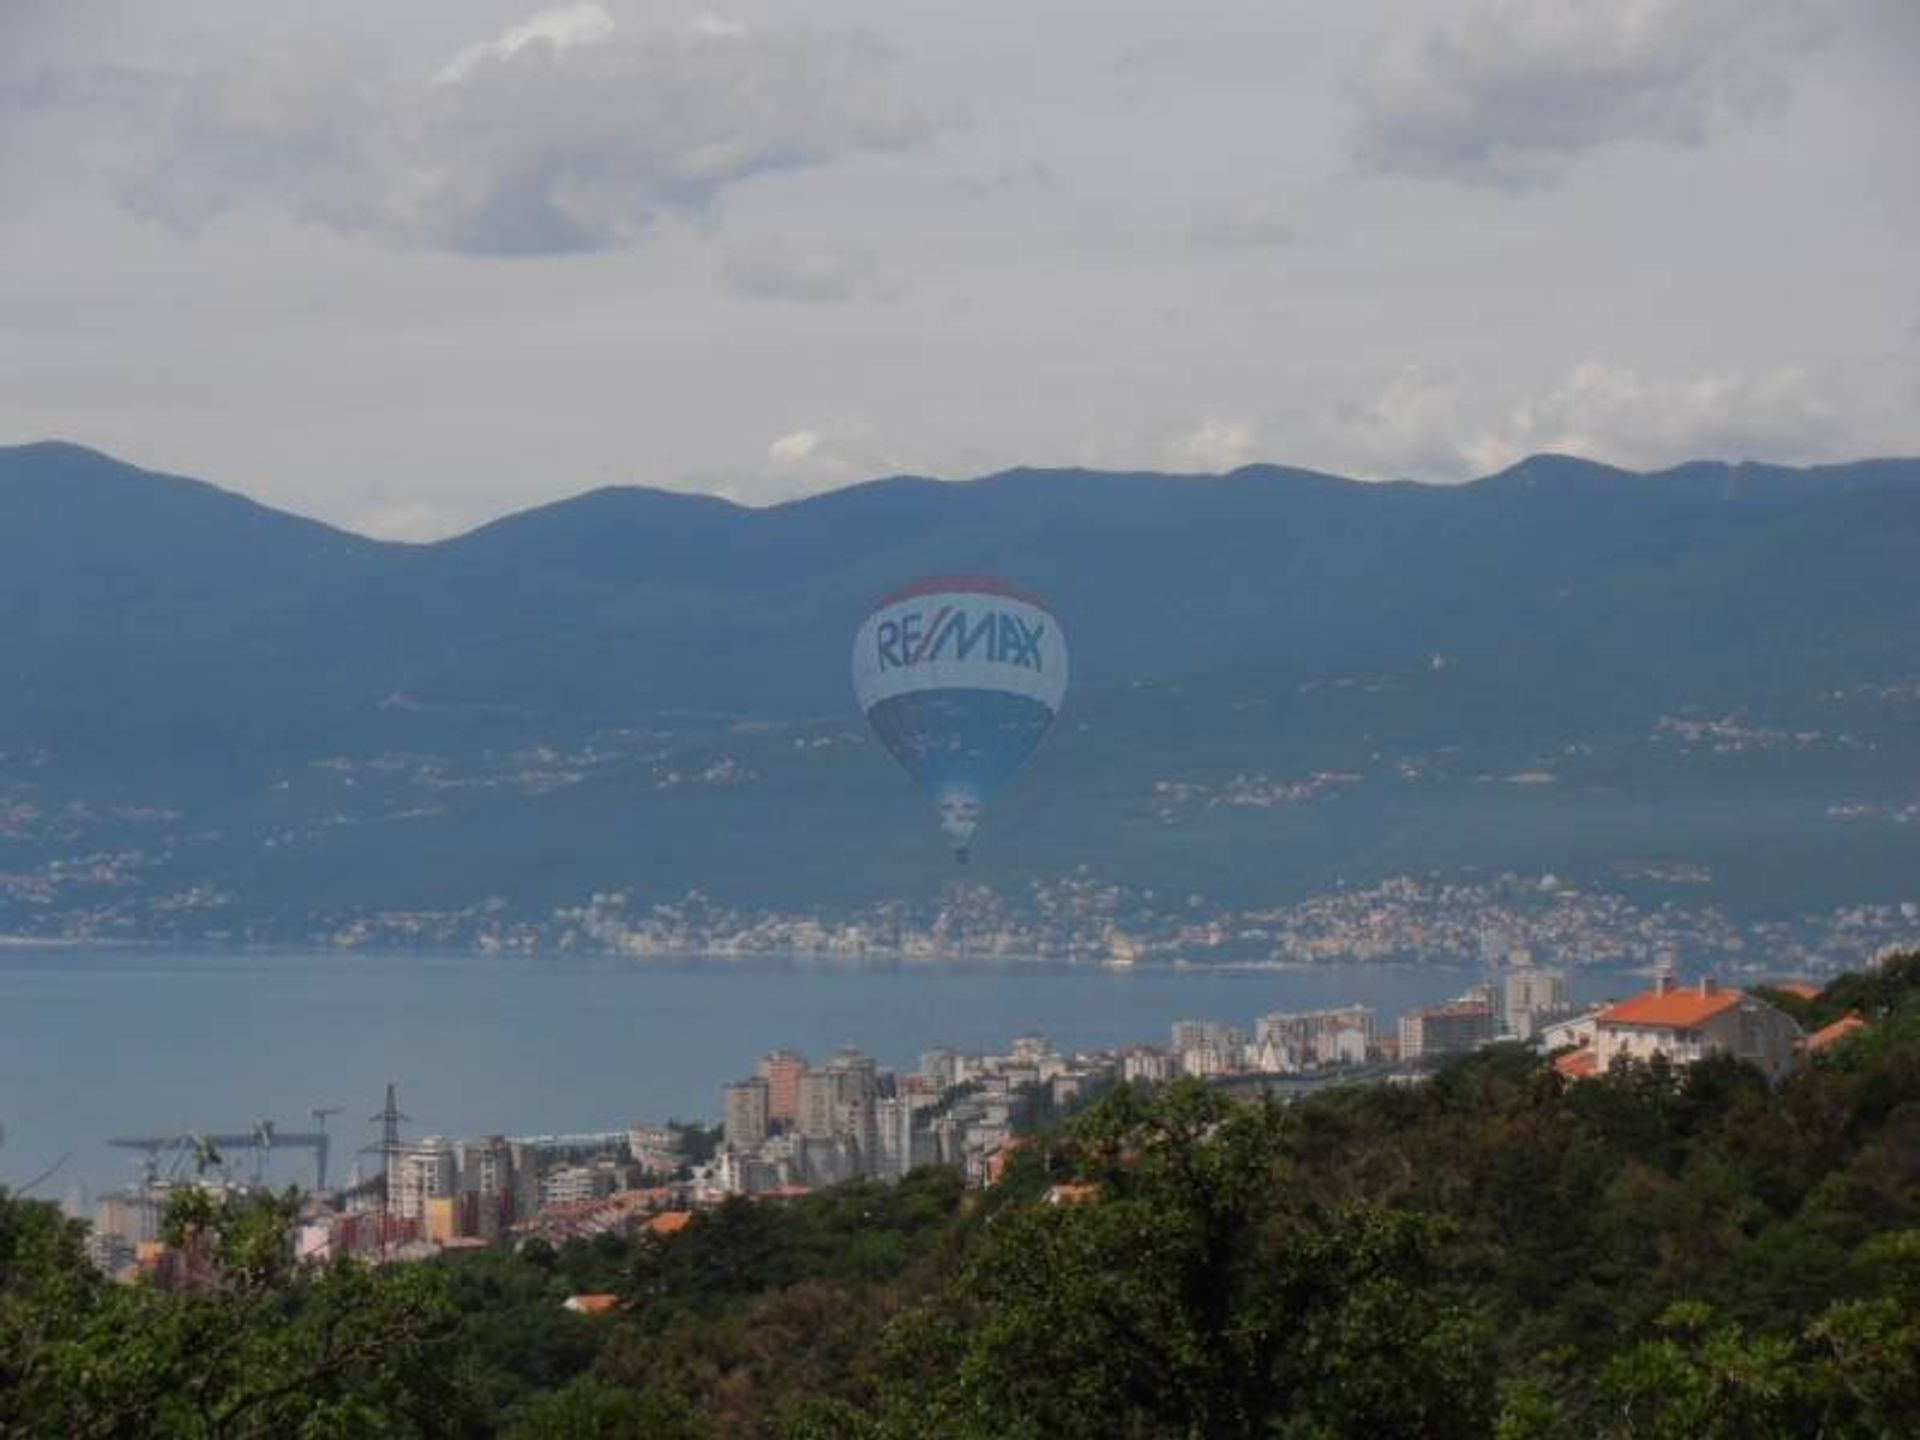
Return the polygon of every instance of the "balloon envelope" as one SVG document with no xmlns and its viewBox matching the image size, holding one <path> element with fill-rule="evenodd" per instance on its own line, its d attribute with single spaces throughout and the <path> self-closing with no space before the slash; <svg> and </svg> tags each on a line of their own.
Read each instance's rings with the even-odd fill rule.
<svg viewBox="0 0 1920 1440">
<path fill-rule="evenodd" d="M 979 577 L 944 577 L 917 582 L 889 596 L 864 620 L 855 637 L 852 671 L 856 695 L 879 739 L 936 804 L 944 831 L 963 862 L 982 807 L 1034 750 L 1057 714 L 1068 679 L 1067 647 L 1059 622 L 1038 600 L 1001 581 Z"/>
</svg>

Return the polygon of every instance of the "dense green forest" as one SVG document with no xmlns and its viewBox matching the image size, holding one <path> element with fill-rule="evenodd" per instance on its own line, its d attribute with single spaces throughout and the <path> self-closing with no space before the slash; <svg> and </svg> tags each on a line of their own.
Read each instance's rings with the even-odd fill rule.
<svg viewBox="0 0 1920 1440">
<path fill-rule="evenodd" d="M 0 1435 L 445 1435 L 721 1437 L 1275 1436 L 1725 1437 L 1912 1435 L 1920 1421 L 1920 954 L 1836 982 L 1810 1003 L 1782 997 L 1810 1025 L 1856 1010 L 1871 1022 L 1776 1089 L 1739 1063 L 1641 1067 L 1570 1083 L 1517 1047 L 1454 1062 L 1423 1085 L 1337 1088 L 1291 1106 L 1239 1102 L 1198 1084 L 1118 1089 L 1071 1122 L 1031 1137 L 1000 1185 L 970 1194 L 948 1172 L 920 1171 L 896 1187 L 854 1183 L 792 1202 L 728 1202 L 674 1235 L 485 1253 L 414 1266 L 297 1268 L 286 1259 L 290 1199 L 229 1211 L 208 1202 L 175 1210 L 174 1237 L 204 1253 L 216 1282 L 189 1294 L 111 1283 L 87 1265 L 80 1229 L 47 1204 L 0 1196 Z M 604 1290 L 622 1298 L 613 1315 L 587 1319 L 560 1308 L 569 1293 Z"/>
</svg>

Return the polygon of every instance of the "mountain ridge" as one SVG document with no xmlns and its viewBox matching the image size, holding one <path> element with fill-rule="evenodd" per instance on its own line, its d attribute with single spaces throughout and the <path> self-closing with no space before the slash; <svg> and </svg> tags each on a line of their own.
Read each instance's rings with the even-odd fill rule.
<svg viewBox="0 0 1920 1440">
<path fill-rule="evenodd" d="M 766 507 L 642 487 L 599 487 L 427 545 L 361 538 L 189 480 L 144 475 L 94 452 L 54 445 L 0 450 L 0 890 L 0 934 L 87 913 L 81 875 L 103 855 L 141 855 L 126 903 L 226 894 L 221 924 L 276 925 L 311 897 L 378 910 L 490 897 L 537 914 L 593 889 L 721 894 L 741 904 L 855 905 L 915 891 L 944 875 L 922 803 L 868 740 L 846 687 L 848 637 L 875 600 L 920 573 L 1002 573 L 1046 597 L 1073 644 L 1075 682 L 1057 731 L 989 816 L 976 872 L 987 880 L 1093 870 L 1141 887 L 1180 885 L 1250 901 L 1418 868 L 1538 864 L 1585 877 L 1649 857 L 1714 874 L 1699 899 L 1750 909 L 1889 897 L 1920 865 L 1919 826 L 1900 820 L 1920 767 L 1920 460 L 1807 468 L 1696 462 L 1647 475 L 1546 455 L 1461 487 L 1365 482 L 1269 465 L 1208 477 L 1023 468 L 961 482 L 897 476 Z M 189 923 L 193 910 L 141 911 L 140 925 Z M 118 814 L 178 814 L 158 834 Z"/>
<path fill-rule="evenodd" d="M 974 476 L 938 477 L 904 472 L 879 476 L 804 495 L 754 505 L 721 495 L 634 482 L 611 482 L 507 512 L 450 535 L 426 541 L 404 541 L 373 536 L 256 499 L 244 491 L 168 471 L 150 469 L 72 440 L 49 439 L 0 446 L 0 498 L 24 480 L 45 482 L 47 469 L 92 483 L 110 479 L 123 486 L 150 483 L 160 492 L 233 502 L 254 514 L 277 516 L 352 541 L 410 551 L 455 547 L 552 512 L 638 503 L 681 514 L 775 515 L 886 494 L 926 494 L 1056 481 L 1206 487 L 1251 480 L 1297 482 L 1352 490 L 1441 495 L 1507 487 L 1532 489 L 1543 477 L 1556 486 L 1587 482 L 1716 483 L 1730 492 L 1745 485 L 1837 483 L 1849 489 L 1920 484 L 1920 457 L 1882 456 L 1795 466 L 1759 461 L 1691 460 L 1645 472 L 1560 452 L 1535 452 L 1500 470 L 1456 482 L 1423 481 L 1406 477 L 1366 479 L 1273 462 L 1251 462 L 1223 472 L 1103 470 L 1071 466 L 1015 466 Z"/>
</svg>

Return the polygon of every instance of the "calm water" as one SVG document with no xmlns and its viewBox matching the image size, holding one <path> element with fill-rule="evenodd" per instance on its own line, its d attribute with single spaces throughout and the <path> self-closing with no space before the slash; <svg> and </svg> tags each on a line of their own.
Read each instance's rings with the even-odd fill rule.
<svg viewBox="0 0 1920 1440">
<path fill-rule="evenodd" d="M 344 1176 L 391 1077 L 416 1134 L 541 1133 L 619 1128 L 634 1120 L 716 1117 L 722 1083 L 748 1073 L 763 1052 L 785 1044 L 818 1056 L 849 1042 L 897 1067 L 914 1068 L 921 1051 L 937 1045 L 999 1050 L 1018 1032 L 1041 1031 L 1064 1048 L 1164 1042 L 1176 1018 L 1218 1019 L 1250 1028 L 1259 1013 L 1358 1001 L 1375 1006 L 1385 1024 L 1407 1007 L 1453 997 L 1478 977 L 1464 968 L 1342 965 L 1300 970 L 1137 969 L 1130 972 L 1051 964 L 855 964 L 781 959 L 650 961 L 583 955 L 490 956 L 165 952 L 128 949 L 0 950 L 0 1183 L 18 1186 L 70 1151 L 65 1167 L 36 1193 L 57 1200 L 136 1176 L 140 1156 L 101 1144 L 108 1135 L 189 1129 L 243 1131 L 267 1117 L 284 1129 L 311 1129 L 310 1108 L 335 1105 L 333 1175 Z M 1575 973 L 1576 998 L 1621 991 L 1617 977 Z M 278 1155 L 274 1174 L 310 1181 L 305 1151 Z"/>
</svg>

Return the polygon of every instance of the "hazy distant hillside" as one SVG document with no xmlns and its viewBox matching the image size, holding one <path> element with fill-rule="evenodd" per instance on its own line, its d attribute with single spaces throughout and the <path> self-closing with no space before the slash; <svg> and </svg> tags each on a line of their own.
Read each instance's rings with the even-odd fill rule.
<svg viewBox="0 0 1920 1440">
<path fill-rule="evenodd" d="M 862 733 L 845 676 L 849 636 L 865 608 L 899 580 L 936 571 L 1004 573 L 1050 600 L 1074 645 L 1074 686 L 1062 724 L 981 835 L 979 878 L 1001 884 L 1084 866 L 1118 881 L 1256 900 L 1434 868 L 1519 866 L 1598 876 L 1687 863 L 1712 877 L 1686 895 L 1758 909 L 1910 898 L 1920 850 L 1920 460 L 1802 469 L 1697 463 L 1647 477 L 1552 456 L 1463 487 L 1377 485 L 1264 466 L 1211 478 L 1021 470 L 963 484 L 894 478 L 764 510 L 645 489 L 600 489 L 428 547 L 379 544 L 66 445 L 0 449 L 0 931 L 32 929 L 95 903 L 200 894 L 168 911 L 183 928 L 301 928 L 310 912 L 477 905 L 539 915 L 599 888 L 670 897 L 694 887 L 738 905 L 847 905 L 932 893 L 947 879 L 936 835 L 913 791 Z M 72 867 L 100 855 L 120 858 L 89 892 Z"/>
</svg>

